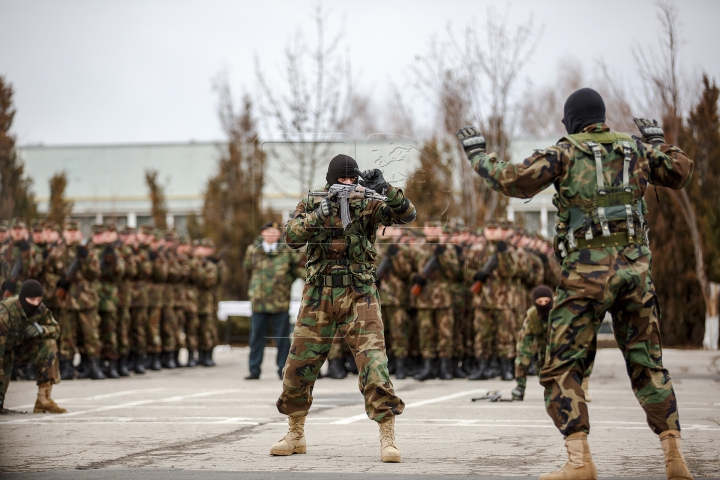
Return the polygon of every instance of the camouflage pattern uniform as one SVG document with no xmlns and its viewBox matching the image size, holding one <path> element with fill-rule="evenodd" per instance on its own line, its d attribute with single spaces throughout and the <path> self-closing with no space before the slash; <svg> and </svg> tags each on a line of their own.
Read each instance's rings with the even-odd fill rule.
<svg viewBox="0 0 720 480">
<path fill-rule="evenodd" d="M 180 286 L 184 275 L 176 253 L 170 249 L 163 252 L 167 263 L 167 277 L 166 282 L 163 286 L 163 302 L 161 326 L 162 350 L 164 354 L 174 354 L 177 348 L 178 340 L 178 319 L 176 315 L 176 303 L 179 292 L 182 296 L 182 290 Z M 171 234 L 170 239 L 175 239 Z"/>
<path fill-rule="evenodd" d="M 92 283 L 93 289 L 97 292 L 99 300 L 98 305 L 98 311 L 100 318 L 100 337 L 102 345 L 102 353 L 101 357 L 105 360 L 118 360 L 119 356 L 117 335 L 118 321 L 118 305 L 119 301 L 118 290 L 118 284 L 121 280 L 125 271 L 125 264 L 119 249 L 114 245 L 101 244 L 93 246 L 95 255 L 100 259 L 100 276 Z M 94 232 L 103 233 L 105 229 L 98 225 Z"/>
<path fill-rule="evenodd" d="M 188 293 L 191 269 L 191 261 L 188 255 L 175 251 L 174 255 L 177 262 L 177 280 L 173 283 L 174 295 L 174 311 L 177 322 L 175 333 L 176 343 L 175 353 L 177 357 L 177 353 L 182 348 L 186 348 L 190 351 L 187 340 L 188 323 L 186 314 L 188 298 Z"/>
<path fill-rule="evenodd" d="M 10 235 L 4 247 L 0 259 L 2 277 L 0 283 L 11 280 L 11 274 L 19 259 L 20 259 L 21 266 L 15 279 L 16 287 L 16 291 L 19 292 L 20 285 L 26 280 L 32 277 L 37 272 L 36 259 L 32 246 L 27 240 L 17 242 L 13 242 Z M 25 223 L 14 219 L 10 224 L 11 228 L 18 226 L 25 228 Z"/>
<path fill-rule="evenodd" d="M 301 248 L 307 244 L 306 279 L 302 303 L 295 327 L 290 353 L 283 371 L 283 391 L 277 402 L 278 412 L 293 416 L 306 416 L 313 401 L 312 392 L 315 381 L 328 353 L 335 334 L 339 330 L 352 350 L 359 370 L 359 387 L 365 398 L 365 410 L 370 419 L 380 422 L 386 417 L 401 414 L 405 404 L 395 394 L 389 377 L 380 307 L 380 296 L 374 283 L 376 252 L 374 245 L 377 228 L 381 225 L 389 226 L 395 223 L 409 223 L 415 220 L 415 208 L 399 189 L 388 185 L 387 202 L 360 200 L 349 201 L 352 222 L 344 230 L 339 213 L 339 203 L 332 201 L 332 211 L 327 218 L 321 219 L 316 211 L 321 199 L 306 196 L 301 200 L 286 227 L 286 241 L 291 248 Z"/>
<path fill-rule="evenodd" d="M 185 320 L 184 327 L 186 347 L 188 351 L 194 354 L 199 348 L 198 334 L 199 322 L 198 312 L 199 304 L 199 292 L 198 285 L 201 280 L 202 272 L 202 259 L 195 257 L 189 257 L 189 275 L 188 282 L 185 287 L 185 293 L 184 316 Z"/>
<path fill-rule="evenodd" d="M 388 250 L 393 244 L 399 249 L 391 258 L 392 267 L 379 282 L 379 291 L 382 317 L 389 328 L 392 352 L 396 358 L 404 358 L 409 356 L 410 338 L 412 327 L 408 313 L 410 298 L 409 288 L 408 284 L 413 271 L 413 264 L 410 250 L 407 245 L 392 243 L 382 248 L 382 256 L 378 258 L 377 265 L 379 265 L 388 254 Z"/>
<path fill-rule="evenodd" d="M 205 257 L 201 261 L 197 274 L 198 296 L 198 317 L 199 321 L 198 332 L 198 341 L 200 351 L 209 355 L 217 344 L 218 340 L 215 322 L 218 296 L 217 291 L 221 284 L 225 267 L 223 261 L 213 257 Z M 214 244 L 208 239 L 204 239 L 203 243 L 214 248 Z"/>
<path fill-rule="evenodd" d="M 136 268 L 136 274 L 132 280 L 132 298 L 130 311 L 131 315 L 130 342 L 130 346 L 131 353 L 137 361 L 145 356 L 147 351 L 148 312 L 150 301 L 150 289 L 151 279 L 153 272 L 153 264 L 150 259 L 149 246 L 145 245 L 140 245 L 134 249 L 132 255 L 134 256 Z"/>
<path fill-rule="evenodd" d="M 166 293 L 166 288 L 165 284 L 168 276 L 168 263 L 165 254 L 161 251 L 155 251 L 149 248 L 148 252 L 152 267 L 152 274 L 148 283 L 148 317 L 146 334 L 147 348 L 148 353 L 153 354 L 160 354 L 162 350 L 161 325 L 162 314 Z M 156 239 L 162 234 L 156 233 Z"/>
<path fill-rule="evenodd" d="M 125 271 L 123 277 L 118 283 L 118 313 L 117 332 L 118 352 L 121 357 L 125 357 L 129 356 L 131 348 L 130 334 L 132 322 L 131 310 L 132 302 L 133 279 L 137 278 L 138 272 L 138 268 L 137 259 L 131 246 L 127 245 L 123 245 L 119 247 L 119 253 L 125 266 Z"/>
<path fill-rule="evenodd" d="M 37 384 L 48 382 L 55 384 L 60 383 L 60 378 L 57 345 L 57 341 L 61 329 L 49 310 L 42 304 L 35 315 L 28 319 L 20 304 L 18 296 L 12 296 L 0 302 L 0 405 L 3 403 L 9 386 L 13 366 L 15 362 L 33 364 Z M 28 338 L 25 333 L 26 327 L 35 321 L 46 329 L 44 333 L 40 338 Z"/>
<path fill-rule="evenodd" d="M 648 184 L 679 189 L 687 185 L 692 177 L 693 163 L 678 147 L 665 144 L 653 146 L 624 134 L 612 133 L 604 123 L 586 126 L 581 133 L 563 137 L 556 145 L 536 152 L 520 164 L 510 164 L 498 160 L 495 154 L 476 153 L 471 156 L 472 165 L 491 188 L 510 196 L 528 199 L 553 184 L 557 191 L 553 202 L 558 209 L 556 250 L 562 257 L 562 276 L 557 291 L 557 302 L 550 315 L 548 357 L 541 371 L 541 383 L 545 388 L 546 408 L 563 436 L 589 431 L 590 423 L 581 383 L 585 371 L 593 360 L 596 335 L 605 313 L 611 311 L 616 340 L 624 356 L 632 387 L 652 430 L 658 434 L 668 430 L 680 430 L 676 399 L 668 371 L 663 367 L 659 323 L 659 305 L 651 275 L 651 256 L 646 237 L 647 229 L 644 219 L 647 210 L 643 197 Z"/>
</svg>

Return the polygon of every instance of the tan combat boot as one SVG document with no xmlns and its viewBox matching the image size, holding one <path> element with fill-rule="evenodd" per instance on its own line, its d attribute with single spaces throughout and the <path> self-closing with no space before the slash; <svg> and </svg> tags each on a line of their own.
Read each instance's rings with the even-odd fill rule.
<svg viewBox="0 0 720 480">
<path fill-rule="evenodd" d="M 59 407 L 51 397 L 52 387 L 52 382 L 48 381 L 49 382 L 44 382 L 38 385 L 37 399 L 33 411 L 35 413 L 49 413 L 58 414 L 67 413 L 66 409 Z"/>
<path fill-rule="evenodd" d="M 584 393 L 585 401 L 588 403 L 592 401 L 589 391 L 589 377 L 584 377 L 582 384 L 582 389 Z"/>
<path fill-rule="evenodd" d="M 565 443 L 568 454 L 568 462 L 560 471 L 544 474 L 539 477 L 539 480 L 597 480 L 598 476 L 595 464 L 593 463 L 587 439 L 587 434 L 583 432 L 578 432 L 565 438 Z"/>
<path fill-rule="evenodd" d="M 301 416 L 289 416 L 289 430 L 285 437 L 271 447 L 270 454 L 273 455 L 281 455 L 286 456 L 295 453 L 302 454 L 306 454 L 306 442 L 304 434 L 304 427 L 306 415 Z"/>
<path fill-rule="evenodd" d="M 681 436 L 679 431 L 675 430 L 669 430 L 660 434 L 660 441 L 664 454 L 664 458 L 666 465 L 666 475 L 669 480 L 693 480 L 681 451 Z"/>
<path fill-rule="evenodd" d="M 379 424 L 381 451 L 381 461 L 384 462 L 397 463 L 401 462 L 401 453 L 395 444 L 394 427 L 395 420 L 394 416 L 389 416 L 382 420 Z"/>
</svg>

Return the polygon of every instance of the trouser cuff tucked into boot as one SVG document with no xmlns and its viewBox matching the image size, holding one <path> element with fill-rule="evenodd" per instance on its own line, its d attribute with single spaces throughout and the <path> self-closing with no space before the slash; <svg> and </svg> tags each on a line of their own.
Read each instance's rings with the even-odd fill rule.
<svg viewBox="0 0 720 480">
<path fill-rule="evenodd" d="M 379 424 L 381 451 L 381 461 L 384 462 L 397 463 L 401 462 L 401 454 L 395 443 L 394 426 L 395 420 L 395 416 L 389 416 L 380 421 Z"/>
<path fill-rule="evenodd" d="M 67 410 L 58 406 L 51 397 L 52 387 L 53 383 L 49 381 L 38 384 L 38 389 L 37 398 L 33 412 L 36 413 L 49 413 L 58 414 L 67 413 Z"/>
<path fill-rule="evenodd" d="M 555 472 L 543 474 L 539 477 L 539 480 L 598 480 L 597 471 L 591 455 L 587 439 L 587 434 L 583 432 L 578 432 L 566 437 L 565 443 L 568 454 L 568 461 L 564 467 L 560 470 Z"/>
<path fill-rule="evenodd" d="M 292 455 L 293 453 L 304 454 L 306 453 L 306 442 L 304 434 L 304 426 L 307 413 L 303 412 L 301 416 L 296 415 L 288 417 L 289 425 L 289 430 L 285 437 L 271 447 L 270 454 L 273 455 Z"/>
<path fill-rule="evenodd" d="M 668 430 L 660 434 L 660 438 L 661 446 L 663 450 L 666 467 L 666 474 L 668 479 L 677 480 L 683 479 L 686 480 L 693 480 L 681 451 L 681 436 L 680 431 L 674 430 Z"/>
</svg>

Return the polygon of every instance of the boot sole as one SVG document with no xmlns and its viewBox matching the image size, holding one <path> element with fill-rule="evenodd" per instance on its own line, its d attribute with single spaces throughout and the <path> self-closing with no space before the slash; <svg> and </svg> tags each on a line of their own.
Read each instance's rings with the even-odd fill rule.
<svg viewBox="0 0 720 480">
<path fill-rule="evenodd" d="M 299 447 L 290 452 L 282 450 L 272 450 L 271 448 L 270 454 L 274 456 L 289 456 L 295 453 L 300 454 L 306 454 L 306 447 Z"/>
<path fill-rule="evenodd" d="M 381 461 L 385 463 L 401 463 L 401 456 L 383 456 L 385 457 L 381 457 Z"/>
<path fill-rule="evenodd" d="M 59 412 L 52 411 L 44 409 L 39 409 L 35 408 L 33 411 L 33 413 L 39 413 L 56 414 L 60 414 L 67 413 L 67 411 Z"/>
</svg>

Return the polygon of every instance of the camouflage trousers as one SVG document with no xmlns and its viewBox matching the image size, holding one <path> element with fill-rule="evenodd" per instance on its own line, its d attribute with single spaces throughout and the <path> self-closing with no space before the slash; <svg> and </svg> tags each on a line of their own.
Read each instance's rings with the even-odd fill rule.
<svg viewBox="0 0 720 480">
<path fill-rule="evenodd" d="M 216 316 L 213 312 L 213 314 L 199 314 L 198 337 L 199 349 L 204 350 L 211 350 L 218 344 L 218 335 L 215 322 Z"/>
<path fill-rule="evenodd" d="M 118 347 L 118 354 L 121 356 L 127 356 L 130 352 L 130 335 L 131 319 L 130 308 L 126 306 L 118 307 L 117 315 L 118 315 L 117 327 L 116 331 Z"/>
<path fill-rule="evenodd" d="M 117 311 L 99 311 L 100 321 L 100 329 L 99 333 L 102 346 L 101 357 L 104 359 L 111 359 L 115 360 L 119 358 L 117 332 Z"/>
<path fill-rule="evenodd" d="M 283 370 L 283 391 L 276 404 L 279 412 L 291 416 L 306 416 L 313 401 L 312 392 L 319 371 L 329 353 L 331 344 L 338 330 L 353 353 L 359 372 L 358 386 L 365 399 L 365 409 L 369 418 L 378 422 L 388 416 L 401 414 L 405 404 L 395 394 L 389 375 L 378 293 L 374 284 L 358 287 L 324 287 L 308 284 L 304 287 L 302 304 L 296 323 L 290 352 Z"/>
<path fill-rule="evenodd" d="M 470 320 L 468 311 L 464 307 L 453 306 L 454 316 L 453 339 L 453 357 L 460 358 L 473 355 L 472 340 L 472 323 Z"/>
<path fill-rule="evenodd" d="M 173 310 L 177 321 L 177 325 L 175 330 L 175 334 L 176 344 L 175 349 L 179 351 L 182 348 L 187 348 L 187 344 L 185 332 L 185 325 L 186 321 L 185 316 L 185 309 L 181 307 L 177 307 Z"/>
<path fill-rule="evenodd" d="M 410 346 L 410 340 L 412 333 L 412 324 L 406 309 L 399 306 L 381 306 L 383 322 L 389 325 L 389 331 L 391 339 L 391 349 L 395 357 L 408 357 Z"/>
<path fill-rule="evenodd" d="M 564 259 L 562 266 L 563 271 L 557 291 L 557 303 L 551 312 L 546 361 L 540 373 L 541 384 L 545 387 L 546 409 L 561 433 L 566 436 L 578 432 L 589 432 L 590 424 L 587 407 L 581 385 L 584 373 L 592 364 L 597 333 L 607 311 L 613 315 L 614 335 L 623 354 L 633 391 L 645 413 L 649 426 L 657 435 L 667 430 L 680 430 L 676 399 L 668 371 L 663 367 L 659 323 L 659 305 L 652 280 L 650 251 L 646 247 L 630 246 L 629 247 L 588 249 L 574 252 Z"/>
<path fill-rule="evenodd" d="M 130 349 L 131 353 L 142 355 L 147 353 L 147 337 L 148 307 L 136 307 L 134 306 L 130 308 L 131 323 L 130 334 Z"/>
<path fill-rule="evenodd" d="M 61 378 L 59 372 L 58 349 L 56 339 L 29 339 L 11 350 L 5 352 L 3 359 L 3 371 L 0 372 L 0 404 L 3 402 L 10 383 L 13 367 L 15 362 L 22 364 L 27 363 L 33 365 L 37 384 L 50 381 L 54 384 L 60 383 Z"/>
<path fill-rule="evenodd" d="M 92 309 L 84 310 L 74 310 L 62 309 L 58 321 L 61 330 L 60 337 L 60 354 L 66 358 L 72 359 L 76 351 L 79 350 L 91 357 L 100 357 L 102 347 L 99 336 L 99 327 L 100 321 L 97 310 Z M 80 349 L 78 344 L 81 344 Z"/>
<path fill-rule="evenodd" d="M 495 355 L 501 358 L 514 358 L 516 354 L 515 333 L 516 324 L 514 311 L 510 309 L 488 309 L 476 308 L 474 311 L 473 323 L 474 337 L 473 348 L 475 358 L 488 358 Z"/>
<path fill-rule="evenodd" d="M 445 308 L 441 309 L 418 309 L 417 314 L 420 353 L 423 358 L 451 358 L 453 355 L 453 330 L 454 318 L 452 308 Z"/>
<path fill-rule="evenodd" d="M 182 319 L 183 322 L 182 327 L 184 331 L 185 343 L 185 347 L 192 352 L 198 350 L 198 335 L 199 321 L 197 312 L 189 310 L 185 310 Z"/>
<path fill-rule="evenodd" d="M 162 351 L 167 352 L 173 352 L 176 350 L 177 346 L 178 319 L 175 313 L 175 309 L 171 307 L 166 307 L 162 309 L 161 326 L 161 335 Z"/>
<path fill-rule="evenodd" d="M 351 353 L 351 351 L 347 345 L 342 334 L 337 332 L 334 337 L 328 355 L 328 360 L 344 359 L 346 354 Z"/>
<path fill-rule="evenodd" d="M 162 313 L 162 307 L 158 306 L 150 306 L 147 311 L 147 322 L 146 331 L 147 353 L 161 353 L 162 349 L 161 327 Z"/>
</svg>

